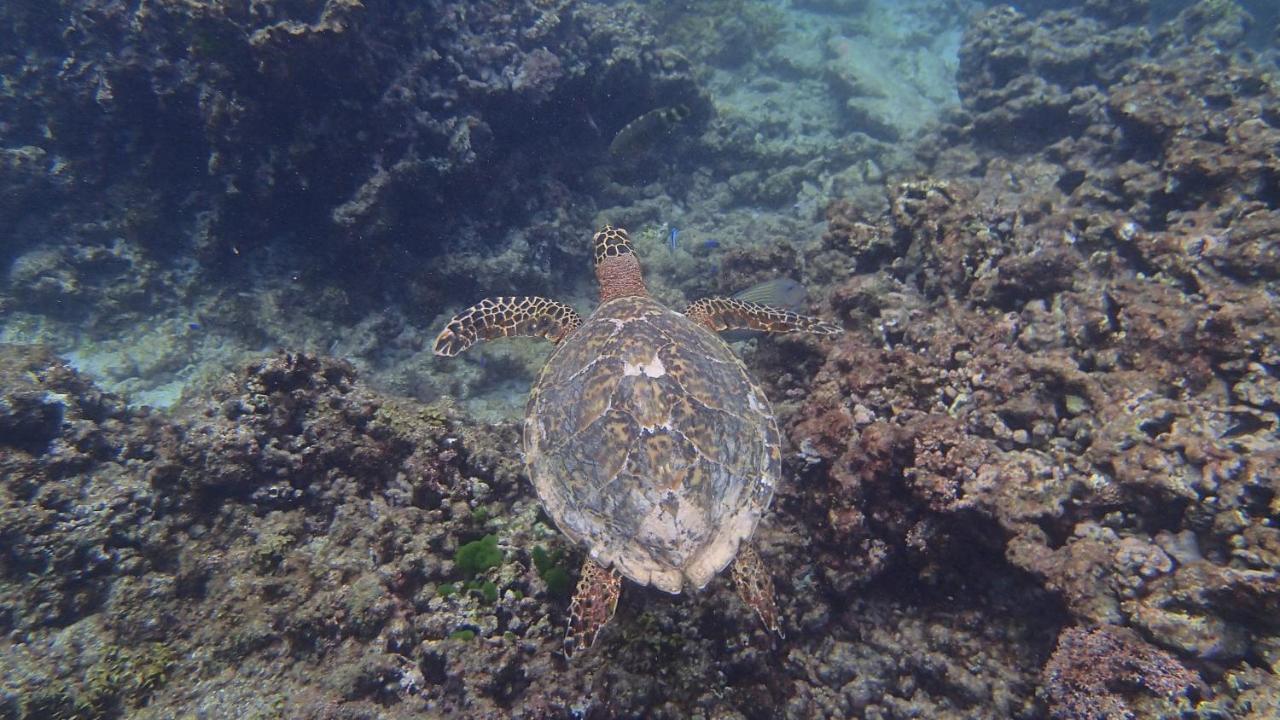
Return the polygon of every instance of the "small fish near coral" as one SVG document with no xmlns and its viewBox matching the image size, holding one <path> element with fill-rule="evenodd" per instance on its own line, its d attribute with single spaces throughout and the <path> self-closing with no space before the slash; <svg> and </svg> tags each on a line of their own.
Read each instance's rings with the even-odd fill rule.
<svg viewBox="0 0 1280 720">
<path fill-rule="evenodd" d="M 605 226 L 593 238 L 596 277 L 600 285 L 600 304 L 586 320 L 566 304 L 539 297 L 490 297 L 453 318 L 435 340 L 435 354 L 454 357 L 479 341 L 513 336 L 544 337 L 557 344 L 530 394 L 524 426 L 523 446 L 528 473 L 546 512 L 585 556 L 572 605 L 563 650 L 568 657 L 591 646 L 614 615 L 624 579 L 673 594 L 701 590 L 729 565 L 741 599 L 774 634 L 783 634 L 770 572 L 750 540 L 767 509 L 781 474 L 781 436 L 768 399 L 730 348 L 712 333 L 736 329 L 835 335 L 842 328 L 817 318 L 737 298 L 705 297 L 677 313 L 648 296 L 636 251 L 624 229 Z M 641 426 L 656 416 L 670 419 L 647 430 Z M 727 438 L 723 415 L 737 418 Z"/>
<path fill-rule="evenodd" d="M 634 156 L 647 151 L 690 116 L 691 110 L 683 104 L 651 110 L 628 123 L 619 131 L 610 144 L 609 151 L 615 157 Z"/>
<path fill-rule="evenodd" d="M 692 247 L 693 250 L 705 253 L 721 248 L 721 243 L 715 239 L 706 239 L 696 243 Z M 669 251 L 674 253 L 680 246 L 679 237 L 682 231 L 676 228 L 672 227 L 669 232 L 667 240 L 667 246 Z"/>
</svg>

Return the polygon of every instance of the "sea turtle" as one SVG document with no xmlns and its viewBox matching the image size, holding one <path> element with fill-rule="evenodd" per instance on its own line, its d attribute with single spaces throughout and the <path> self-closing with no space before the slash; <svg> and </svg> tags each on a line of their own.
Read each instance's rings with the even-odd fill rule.
<svg viewBox="0 0 1280 720">
<path fill-rule="evenodd" d="M 637 255 L 624 229 L 606 226 L 593 236 L 595 270 L 600 286 L 600 304 L 585 322 L 570 306 L 541 297 L 489 298 L 453 317 L 435 341 L 435 354 L 452 357 L 480 340 L 516 336 L 541 336 L 558 344 L 536 381 L 527 404 L 522 441 L 529 474 L 546 511 L 565 535 L 588 550 L 574 598 L 564 648 L 567 656 L 590 646 L 615 611 L 623 578 L 677 595 L 686 587 L 699 591 L 729 563 L 740 595 L 769 629 L 780 634 L 772 583 L 750 539 L 773 494 L 780 472 L 780 437 L 768 399 L 717 332 L 738 329 L 835 335 L 841 328 L 813 317 L 733 298 L 704 298 L 677 314 L 648 296 Z"/>
</svg>

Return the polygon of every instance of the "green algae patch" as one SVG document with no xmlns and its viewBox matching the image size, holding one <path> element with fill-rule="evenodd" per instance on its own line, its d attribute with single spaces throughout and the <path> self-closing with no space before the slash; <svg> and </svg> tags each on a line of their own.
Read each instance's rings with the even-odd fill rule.
<svg viewBox="0 0 1280 720">
<path fill-rule="evenodd" d="M 531 552 L 533 562 L 536 569 L 551 595 L 561 597 L 568 595 L 571 585 L 569 573 L 559 562 L 563 559 L 560 552 L 552 553 L 540 546 L 535 546 Z"/>
<path fill-rule="evenodd" d="M 485 603 L 492 604 L 498 600 L 499 594 L 497 585 L 491 580 L 476 577 L 486 571 L 500 565 L 504 557 L 497 545 L 497 536 L 490 534 L 480 539 L 460 546 L 454 556 L 455 567 L 466 579 L 459 583 L 448 582 L 439 584 L 434 592 L 441 597 L 447 598 L 460 592 L 477 594 Z"/>
<path fill-rule="evenodd" d="M 250 552 L 250 563 L 255 570 L 263 574 L 268 574 L 278 571 L 282 562 L 296 541 L 293 534 L 287 530 L 280 532 L 265 532 L 259 535 Z"/>
<path fill-rule="evenodd" d="M 460 546 L 455 554 L 454 560 L 456 568 L 468 578 L 472 578 L 478 574 L 501 564 L 503 557 L 502 551 L 497 548 L 498 539 L 496 535 L 490 534 L 478 540 Z"/>
<path fill-rule="evenodd" d="M 495 583 L 491 581 L 484 581 L 474 588 L 488 604 L 492 604 L 496 602 L 498 597 L 498 591 Z"/>
<path fill-rule="evenodd" d="M 475 630 L 465 629 L 461 629 L 455 631 L 447 637 L 451 640 L 455 640 L 467 642 L 474 640 L 476 636 Z"/>
</svg>

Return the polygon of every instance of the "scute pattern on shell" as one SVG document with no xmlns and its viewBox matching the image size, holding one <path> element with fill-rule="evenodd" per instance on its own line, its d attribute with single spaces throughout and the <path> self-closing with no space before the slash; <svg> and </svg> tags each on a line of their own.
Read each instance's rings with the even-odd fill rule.
<svg viewBox="0 0 1280 720">
<path fill-rule="evenodd" d="M 710 331 L 647 297 L 631 296 L 606 302 L 556 350 L 543 370 L 530 397 L 525 420 L 524 447 L 533 483 L 549 514 L 570 538 L 587 546 L 597 562 L 613 566 L 632 581 L 677 594 L 686 585 L 699 590 L 733 559 L 740 543 L 750 537 L 770 501 L 780 470 L 780 438 L 768 401 L 728 346 Z"/>
</svg>

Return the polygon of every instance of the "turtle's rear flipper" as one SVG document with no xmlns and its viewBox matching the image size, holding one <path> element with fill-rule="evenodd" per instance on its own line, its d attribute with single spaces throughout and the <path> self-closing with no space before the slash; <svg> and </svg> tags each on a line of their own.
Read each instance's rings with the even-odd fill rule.
<svg viewBox="0 0 1280 720">
<path fill-rule="evenodd" d="M 544 337 L 557 343 L 582 324 L 582 319 L 574 309 L 565 304 L 542 297 L 498 297 L 485 299 L 453 317 L 436 339 L 434 349 L 435 355 L 454 356 L 479 341 L 505 337 Z"/>
<path fill-rule="evenodd" d="M 591 647 L 600 631 L 614 615 L 620 594 L 622 577 L 616 570 L 604 568 L 588 558 L 584 563 L 576 592 L 570 607 L 570 622 L 564 642 L 564 654 L 570 659 L 577 653 Z"/>
<path fill-rule="evenodd" d="M 783 637 L 774 596 L 773 584 L 767 569 L 756 550 L 747 541 L 741 545 L 732 567 L 732 573 L 739 595 L 746 604 L 756 612 L 767 629 Z"/>
<path fill-rule="evenodd" d="M 820 335 L 833 335 L 842 332 L 842 328 L 814 317 L 735 298 L 712 297 L 700 299 L 690 304 L 684 312 L 686 316 L 716 332 L 735 330 L 753 330 L 773 333 L 804 332 Z"/>
</svg>

